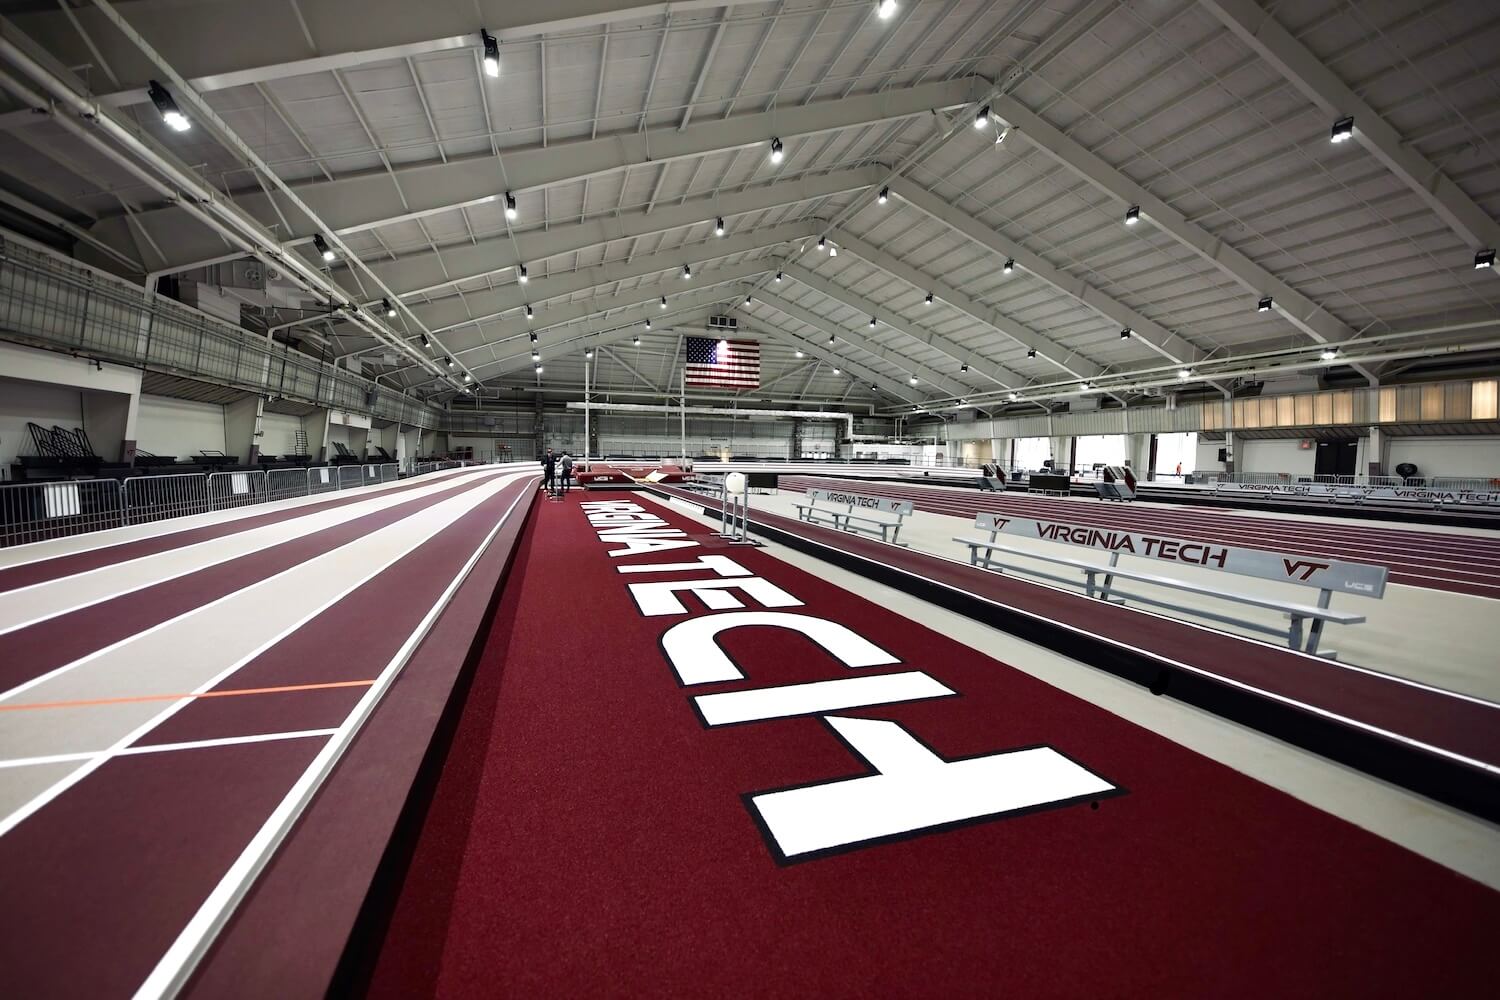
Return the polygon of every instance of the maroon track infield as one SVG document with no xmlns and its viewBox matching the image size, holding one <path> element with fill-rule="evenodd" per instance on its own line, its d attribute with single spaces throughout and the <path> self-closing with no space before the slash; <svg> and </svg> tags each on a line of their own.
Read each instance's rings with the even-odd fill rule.
<svg viewBox="0 0 1500 1000">
<path fill-rule="evenodd" d="M 757 550 L 725 546 L 698 523 L 641 500 L 699 546 L 612 558 L 576 499 L 537 510 L 504 596 L 369 984 L 372 996 L 612 995 L 1431 996 L 1485 993 L 1500 894 Z M 882 798 L 833 817 L 837 824 L 911 824 L 927 805 L 902 774 L 930 774 L 932 796 L 959 795 L 943 776 L 982 758 L 1021 758 L 1022 748 L 1051 748 L 1053 760 L 1091 775 L 1103 789 L 1044 803 L 1051 778 L 1037 779 L 1036 803 L 800 853 L 773 791 L 877 786 L 910 809 L 890 814 Z M 955 695 L 710 727 L 692 704 L 698 695 L 919 672 Z M 888 654 L 886 662 L 852 669 L 802 634 L 765 623 L 723 630 L 715 640 L 745 679 L 706 681 L 714 656 L 685 657 L 668 629 L 747 611 L 777 611 L 844 625 Z M 641 599 L 663 613 L 645 617 L 628 584 L 691 580 L 721 588 Z M 752 575 L 720 577 L 727 565 L 621 575 L 620 566 L 693 563 L 701 556 L 726 556 Z M 851 748 L 877 729 L 888 741 L 879 776 Z M 775 587 L 795 597 L 796 606 L 766 607 Z"/>
</svg>

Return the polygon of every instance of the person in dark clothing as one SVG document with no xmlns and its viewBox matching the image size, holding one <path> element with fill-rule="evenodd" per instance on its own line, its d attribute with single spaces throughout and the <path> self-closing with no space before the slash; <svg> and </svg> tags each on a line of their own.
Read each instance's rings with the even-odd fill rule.
<svg viewBox="0 0 1500 1000">
<path fill-rule="evenodd" d="M 573 461 L 571 454 L 564 450 L 560 463 L 561 485 L 562 490 L 566 492 L 571 489 Z"/>
<path fill-rule="evenodd" d="M 550 493 L 553 489 L 557 459 L 550 447 L 546 452 L 541 462 L 544 472 L 544 477 L 543 488 Z"/>
</svg>

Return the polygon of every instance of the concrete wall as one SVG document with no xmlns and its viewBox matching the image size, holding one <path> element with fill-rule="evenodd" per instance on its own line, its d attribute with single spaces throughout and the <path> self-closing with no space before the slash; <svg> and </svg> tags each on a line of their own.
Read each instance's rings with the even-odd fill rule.
<svg viewBox="0 0 1500 1000">
<path fill-rule="evenodd" d="M 293 453 L 296 448 L 296 431 L 302 427 L 301 419 L 295 416 L 267 412 L 262 417 L 262 437 L 260 443 L 261 453 L 267 455 L 280 455 Z"/>
<path fill-rule="evenodd" d="M 1313 475 L 1316 462 L 1316 449 L 1300 450 L 1298 439 L 1257 439 L 1237 441 L 1235 458 L 1237 472 L 1282 472 L 1297 475 Z"/>
<path fill-rule="evenodd" d="M 205 448 L 230 453 L 226 443 L 224 412 L 222 405 L 142 395 L 137 430 L 138 446 L 157 455 L 175 455 L 180 459 L 195 455 Z"/>
<path fill-rule="evenodd" d="M 35 454 L 27 427 L 27 422 L 34 422 L 50 428 L 54 424 L 70 429 L 83 425 L 82 392 L 72 388 L 0 378 L 0 466 L 7 470 L 21 454 Z"/>
</svg>

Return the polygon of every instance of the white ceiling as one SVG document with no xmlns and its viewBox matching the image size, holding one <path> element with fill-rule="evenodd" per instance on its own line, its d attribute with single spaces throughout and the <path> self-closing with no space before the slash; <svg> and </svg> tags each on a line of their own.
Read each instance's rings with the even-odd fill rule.
<svg viewBox="0 0 1500 1000">
<path fill-rule="evenodd" d="M 1227 24 L 1220 7 L 1270 17 L 1493 224 L 1500 211 L 1500 8 L 1484 0 L 1413 3 L 1400 0 L 1222 0 L 904 0 L 889 21 L 863 0 L 631 6 L 597 0 L 549 3 L 405 4 L 390 0 L 277 0 L 263 4 L 129 0 L 115 7 L 282 180 L 293 183 L 323 219 L 413 310 L 397 327 L 415 341 L 415 317 L 489 387 L 535 386 L 522 308 L 532 305 L 549 389 L 577 394 L 586 344 L 612 345 L 595 366 L 602 390 L 659 395 L 671 386 L 679 337 L 722 311 L 764 343 L 766 398 L 890 405 L 1400 330 L 1500 319 L 1500 282 L 1471 266 L 1477 244 L 1361 141 L 1330 143 L 1331 112 Z M 94 149 L 15 99 L 0 120 L 0 185 L 82 226 L 152 271 L 224 253 L 224 243 Z M 142 98 L 145 79 L 163 76 L 91 3 L 74 0 L 68 12 L 46 3 L 0 3 L 10 24 L 72 70 L 107 104 L 305 255 L 317 225 L 285 205 L 271 207 L 255 174 L 205 127 L 173 133 Z M 1006 136 L 970 127 L 976 100 L 997 86 L 1015 114 L 1036 119 Z M 1176 235 L 1156 218 L 1122 226 L 1130 189 L 1142 189 L 1182 220 Z M 508 226 L 502 200 L 469 199 L 473 184 L 518 188 L 519 218 Z M 482 74 L 479 27 L 501 35 L 501 75 Z M 353 354 L 373 344 L 346 323 L 334 329 L 333 350 Z M 358 301 L 379 301 L 342 260 L 331 273 Z M 811 247 L 821 233 L 848 239 L 834 260 Z M 375 364 L 369 370 L 426 386 L 418 371 Z M 1258 314 L 1270 281 L 1290 306 Z M 765 143 L 785 133 L 786 161 L 773 167 Z M 878 181 L 896 172 L 889 204 L 876 204 Z M 516 285 L 515 261 L 526 261 L 531 282 Z M 1006 255 L 1035 265 L 1001 273 Z"/>
</svg>

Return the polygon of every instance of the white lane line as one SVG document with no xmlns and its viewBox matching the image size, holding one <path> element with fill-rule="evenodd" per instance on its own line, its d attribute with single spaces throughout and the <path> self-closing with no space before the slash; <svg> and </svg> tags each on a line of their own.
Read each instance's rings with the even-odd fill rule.
<svg viewBox="0 0 1500 1000">
<path fill-rule="evenodd" d="M 348 495 L 349 490 L 328 492 L 176 518 L 172 518 L 52 539 L 46 539 L 0 549 L 0 571 L 99 549 L 105 549 L 240 520 L 264 513 L 324 505 Z M 482 469 L 498 469 L 511 471 L 508 466 L 476 466 L 423 475 L 420 481 L 424 483 L 453 478 Z M 412 482 L 408 479 L 355 488 L 373 494 L 389 492 Z"/>
<path fill-rule="evenodd" d="M 67 614 L 279 545 L 339 527 L 356 519 L 380 513 L 409 502 L 418 501 L 456 485 L 450 480 L 396 494 L 388 493 L 349 504 L 290 517 L 282 521 L 84 571 L 0 593 L 0 636 Z M 477 482 L 487 477 L 467 477 Z"/>
<path fill-rule="evenodd" d="M 524 489 L 497 521 L 441 595 L 342 724 L 234 862 L 135 993 L 136 1000 L 154 1000 L 173 996 L 182 988 L 213 941 L 295 823 L 432 626 L 521 501 L 531 494 Z"/>
<path fill-rule="evenodd" d="M 94 751 L 0 760 L 0 769 L 91 760 L 97 757 L 122 757 L 185 750 L 330 736 L 335 733 L 337 729 L 321 729 L 271 733 L 174 743 L 127 747 L 117 751 Z"/>
<path fill-rule="evenodd" d="M 297 593 L 294 581 L 297 574 L 316 573 L 319 567 L 326 567 L 335 573 L 348 573 L 348 559 L 370 554 L 364 551 L 372 540 L 366 537 L 359 545 L 343 546 L 270 576 L 260 578 L 244 587 L 226 594 L 174 617 L 153 625 L 0 693 L 1 703 L 132 644 L 234 601 L 240 600 L 267 587 L 287 585 L 287 594 Z M 475 505 L 522 474 L 518 473 L 503 477 L 496 477 L 483 486 L 415 512 L 385 529 L 386 532 L 408 529 L 411 524 L 424 524 L 422 519 L 459 501 L 470 501 Z M 378 568 L 358 583 L 362 583 L 380 572 Z M 232 621 L 225 630 L 240 631 Z M 382 533 L 379 538 L 400 538 Z M 334 560 L 345 561 L 336 567 Z M 403 552 L 392 557 L 398 559 Z"/>
<path fill-rule="evenodd" d="M 178 711 L 195 700 L 195 696 L 215 687 L 242 667 L 404 557 L 524 474 L 515 474 L 437 506 L 450 508 L 424 523 L 423 530 L 408 530 L 404 541 L 387 550 L 385 558 L 286 626 L 237 658 L 188 693 L 187 697 L 173 703 L 124 736 L 100 754 L 60 779 L 0 820 L 1 837 L 95 770 L 112 755 L 133 744 Z M 346 562 L 336 563 L 324 557 L 304 565 L 343 579 L 350 573 Z"/>
</svg>

